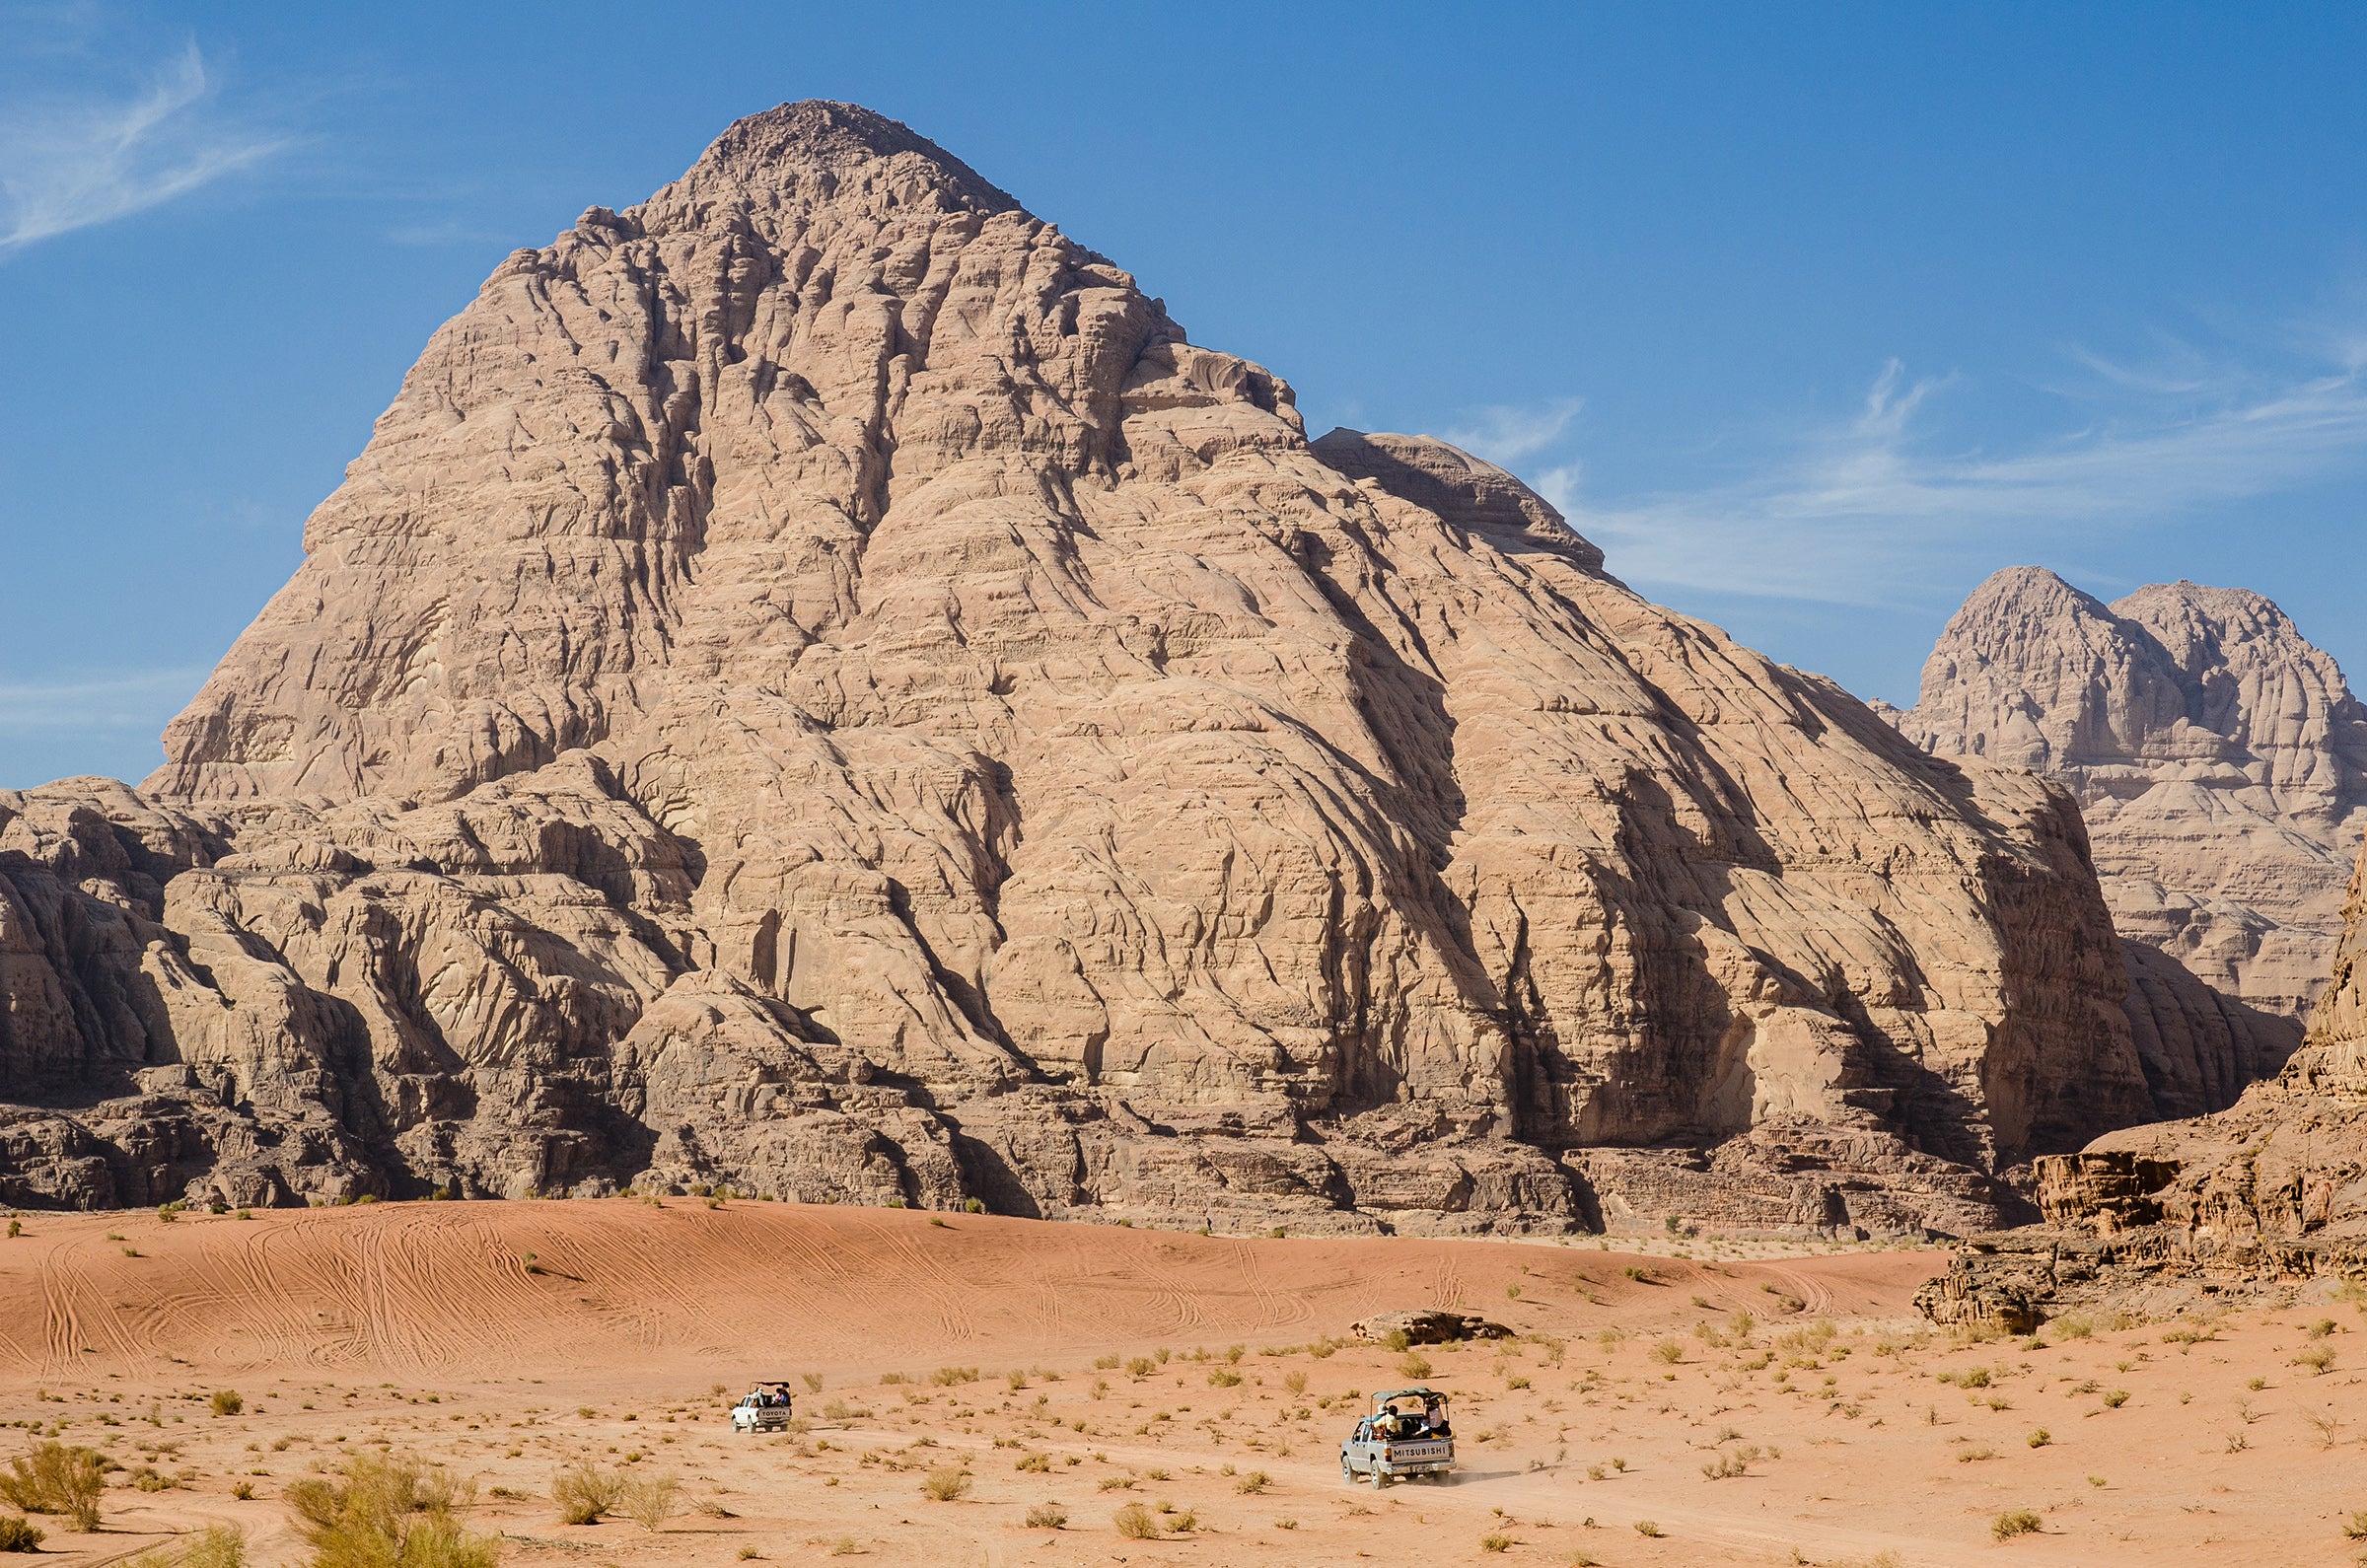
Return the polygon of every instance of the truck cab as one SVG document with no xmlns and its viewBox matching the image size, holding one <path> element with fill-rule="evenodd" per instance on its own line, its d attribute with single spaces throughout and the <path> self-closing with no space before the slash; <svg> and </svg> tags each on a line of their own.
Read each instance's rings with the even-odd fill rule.
<svg viewBox="0 0 2367 1568">
<path fill-rule="evenodd" d="M 1378 1489 L 1400 1477 L 1440 1477 L 1452 1470 L 1455 1458 L 1447 1395 L 1424 1387 L 1376 1393 L 1371 1411 L 1360 1417 L 1354 1430 L 1340 1447 L 1340 1461 L 1344 1480 L 1368 1479 Z"/>
</svg>

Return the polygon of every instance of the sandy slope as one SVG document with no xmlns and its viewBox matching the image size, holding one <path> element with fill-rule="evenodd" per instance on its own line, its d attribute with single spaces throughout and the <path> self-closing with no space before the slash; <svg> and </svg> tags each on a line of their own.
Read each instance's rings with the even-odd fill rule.
<svg viewBox="0 0 2367 1568">
<path fill-rule="evenodd" d="M 913 1563 L 1423 1560 L 1630 1564 L 1813 1562 L 2303 1563 L 2352 1561 L 2340 1523 L 2367 1502 L 2359 1461 L 2367 1405 L 2349 1369 L 2358 1314 L 2327 1302 L 2195 1323 L 2127 1324 L 2046 1346 L 1958 1343 L 1922 1331 L 1905 1306 L 1937 1255 L 1895 1251 L 1727 1262 L 1491 1243 L 1225 1239 L 909 1212 L 679 1200 L 398 1205 L 236 1217 L 25 1216 L 26 1236 L 0 1243 L 0 1418 L 98 1446 L 124 1464 L 101 1536 L 51 1532 L 46 1548 L 95 1563 L 209 1519 L 245 1524 L 263 1563 L 294 1559 L 275 1494 L 288 1479 L 374 1444 L 456 1465 L 488 1489 L 477 1523 L 506 1533 L 510 1562 L 714 1563 L 854 1555 Z M 1343 1487 L 1333 1458 L 1352 1400 L 1409 1376 L 1392 1351 L 1320 1345 L 1369 1310 L 1436 1303 L 1480 1309 L 1524 1331 L 1520 1344 L 1429 1351 L 1429 1381 L 1457 1390 L 1465 1468 L 1451 1486 Z M 580 1460 L 681 1476 L 696 1511 L 650 1534 L 626 1523 L 561 1527 L 546 1498 L 553 1466 Z M 787 1438 L 731 1439 L 713 1387 L 794 1373 L 822 1381 Z M 1127 1542 L 1110 1521 L 1130 1499 L 1197 1516 L 1189 1533 Z M 925 1501 L 921 1477 L 950 1464 L 973 1476 L 964 1501 Z M 1989 1522 L 2021 1507 L 2042 1513 L 2044 1532 L 1997 1543 Z M 1024 1529 L 1025 1509 L 1053 1500 L 1070 1515 L 1065 1531 Z M 237 1388 L 246 1412 L 213 1417 L 203 1395 Z M 2323 1377 L 2293 1359 L 2315 1345 L 2333 1352 Z M 1703 1464 L 1747 1459 L 1748 1474 L 1711 1480 Z M 929 1382 L 936 1368 L 977 1368 L 976 1382 Z"/>
</svg>

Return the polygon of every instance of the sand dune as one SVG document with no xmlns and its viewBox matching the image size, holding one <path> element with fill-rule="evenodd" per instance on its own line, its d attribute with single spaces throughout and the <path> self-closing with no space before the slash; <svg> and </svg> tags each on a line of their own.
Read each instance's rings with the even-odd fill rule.
<svg viewBox="0 0 2367 1568">
<path fill-rule="evenodd" d="M 161 1375 L 176 1363 L 210 1376 L 301 1368 L 351 1376 L 472 1378 L 592 1372 L 667 1381 L 708 1373 L 741 1377 L 753 1358 L 834 1373 L 873 1372 L 964 1355 L 1028 1359 L 1188 1340 L 1340 1333 L 1361 1315 L 1408 1305 L 1476 1304 L 1519 1327 L 1570 1328 L 1568 1303 L 1510 1302 L 1504 1294 L 1546 1249 L 1476 1242 L 1238 1239 L 908 1211 L 735 1202 L 718 1209 L 678 1197 L 657 1209 L 639 1201 L 400 1204 L 159 1221 L 153 1214 L 27 1217 L 28 1235 L 0 1249 L 0 1365 L 20 1376 Z M 1936 1265 L 1926 1253 L 1875 1253 L 1741 1265 L 1738 1279 L 1714 1279 L 1685 1259 L 1655 1264 L 1666 1283 L 1638 1284 L 1607 1265 L 1595 1293 L 1622 1317 L 1694 1313 L 1688 1297 L 1704 1288 L 1741 1302 L 1771 1280 L 1818 1311 L 1896 1315 Z"/>
</svg>

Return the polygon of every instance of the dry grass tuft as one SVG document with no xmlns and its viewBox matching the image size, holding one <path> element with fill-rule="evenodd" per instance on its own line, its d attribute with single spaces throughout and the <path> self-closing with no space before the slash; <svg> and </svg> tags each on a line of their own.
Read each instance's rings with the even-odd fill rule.
<svg viewBox="0 0 2367 1568">
<path fill-rule="evenodd" d="M 553 1475 L 552 1500 L 560 1509 L 562 1522 L 571 1525 L 591 1525 L 617 1509 L 628 1483 L 622 1472 L 605 1470 L 589 1462 L 581 1462 Z"/>
<path fill-rule="evenodd" d="M 667 1474 L 640 1478 L 626 1484 L 619 1501 L 620 1511 L 647 1532 L 655 1533 L 668 1519 L 681 1512 L 682 1507 L 679 1480 L 675 1475 Z"/>
</svg>

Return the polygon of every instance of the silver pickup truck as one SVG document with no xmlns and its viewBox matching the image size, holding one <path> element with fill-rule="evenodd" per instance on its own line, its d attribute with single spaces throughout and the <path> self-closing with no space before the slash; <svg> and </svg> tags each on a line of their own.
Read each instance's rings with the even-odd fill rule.
<svg viewBox="0 0 2367 1568">
<path fill-rule="evenodd" d="M 1344 1480 L 1369 1479 L 1377 1490 L 1399 1476 L 1441 1477 L 1453 1468 L 1455 1456 L 1446 1395 L 1424 1387 L 1375 1394 L 1372 1412 L 1360 1418 L 1354 1432 L 1340 1447 L 1340 1461 Z"/>
</svg>

